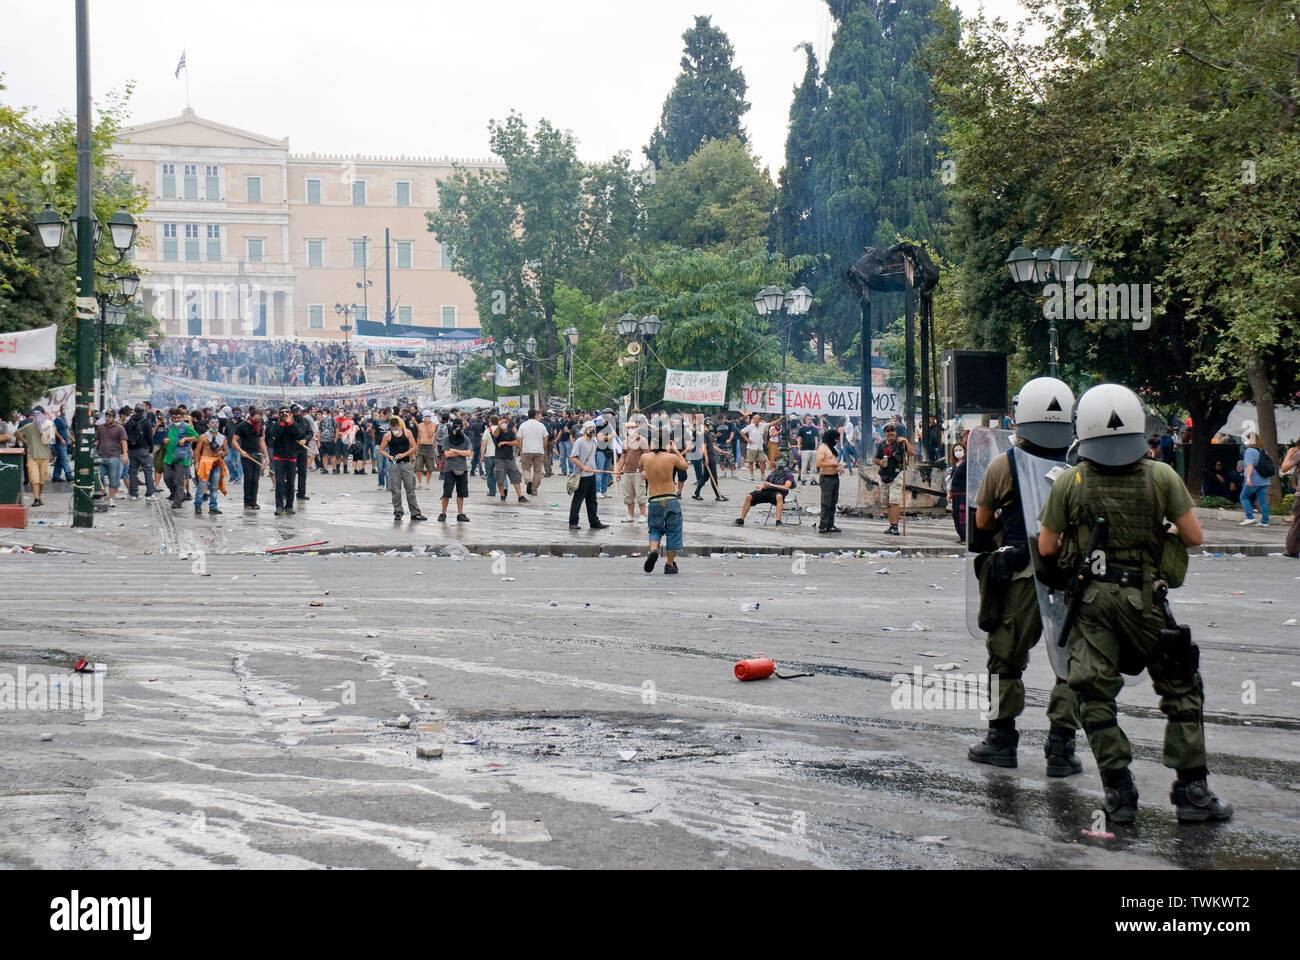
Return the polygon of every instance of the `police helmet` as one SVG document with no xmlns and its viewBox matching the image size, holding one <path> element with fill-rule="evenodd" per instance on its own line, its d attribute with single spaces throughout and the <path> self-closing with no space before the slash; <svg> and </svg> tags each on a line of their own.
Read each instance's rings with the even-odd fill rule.
<svg viewBox="0 0 1300 960">
<path fill-rule="evenodd" d="M 1119 384 L 1102 384 L 1091 388 L 1080 398 L 1075 416 L 1075 422 L 1079 443 L 1079 457 L 1106 466 L 1122 466 L 1136 462 L 1147 455 L 1147 443 L 1145 432 L 1146 415 L 1142 402 L 1133 391 Z"/>
<path fill-rule="evenodd" d="M 1063 450 L 1070 446 L 1073 436 L 1072 412 L 1075 398 L 1069 387 L 1059 379 L 1040 376 L 1025 383 L 1013 401 L 1016 438 L 1050 450 Z"/>
</svg>

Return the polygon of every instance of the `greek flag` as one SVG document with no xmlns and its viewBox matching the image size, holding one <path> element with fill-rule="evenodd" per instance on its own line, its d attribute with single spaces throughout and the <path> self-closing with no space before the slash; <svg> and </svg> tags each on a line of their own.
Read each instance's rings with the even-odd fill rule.
<svg viewBox="0 0 1300 960">
<path fill-rule="evenodd" d="M 186 67 L 186 60 L 185 51 L 183 51 L 175 70 L 174 77 L 179 80 L 179 74 L 181 70 Z"/>
</svg>

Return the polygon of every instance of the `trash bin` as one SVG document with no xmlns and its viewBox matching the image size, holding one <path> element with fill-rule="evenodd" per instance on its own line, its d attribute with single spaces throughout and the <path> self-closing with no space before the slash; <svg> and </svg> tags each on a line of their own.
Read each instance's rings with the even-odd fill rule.
<svg viewBox="0 0 1300 960">
<path fill-rule="evenodd" d="M 0 447 L 0 505 L 22 504 L 24 450 L 19 447 Z"/>
</svg>

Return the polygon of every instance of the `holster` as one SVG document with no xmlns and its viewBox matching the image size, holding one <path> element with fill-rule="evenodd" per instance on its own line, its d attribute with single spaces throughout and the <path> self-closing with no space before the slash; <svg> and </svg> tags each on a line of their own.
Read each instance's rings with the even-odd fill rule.
<svg viewBox="0 0 1300 960">
<path fill-rule="evenodd" d="M 979 582 L 980 602 L 977 614 L 977 626 L 987 633 L 997 628 L 1001 622 L 1002 596 L 1001 584 L 994 581 L 992 576 L 993 552 L 977 554 L 974 563 L 974 568 Z"/>
<path fill-rule="evenodd" d="M 1005 583 L 1013 579 L 1014 575 L 1025 569 L 1031 560 L 1029 549 L 1026 544 L 1003 546 L 991 554 L 991 579 L 996 583 Z"/>
<path fill-rule="evenodd" d="M 1160 629 L 1157 646 L 1157 655 L 1163 673 L 1170 679 L 1190 681 L 1194 679 L 1199 667 L 1199 649 L 1192 640 L 1190 628 L 1184 624 Z"/>
</svg>

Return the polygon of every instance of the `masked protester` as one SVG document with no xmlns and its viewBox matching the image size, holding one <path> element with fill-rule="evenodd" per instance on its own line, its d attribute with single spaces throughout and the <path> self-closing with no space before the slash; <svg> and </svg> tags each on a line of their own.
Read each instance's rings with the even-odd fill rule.
<svg viewBox="0 0 1300 960">
<path fill-rule="evenodd" d="M 380 453 L 389 460 L 388 474 L 389 486 L 395 520 L 399 521 L 403 518 L 402 497 L 404 490 L 412 521 L 423 521 L 427 519 L 421 512 L 416 497 L 416 481 L 412 458 L 416 451 L 416 442 L 413 433 L 401 418 L 394 416 L 390 422 L 390 431 L 383 437 Z"/>
<path fill-rule="evenodd" d="M 230 443 L 241 459 L 244 492 L 243 497 L 244 510 L 256 510 L 261 508 L 258 502 L 259 478 L 265 474 L 269 458 L 264 436 L 261 412 L 250 406 L 246 418 L 237 425 Z"/>
<path fill-rule="evenodd" d="M 957 535 L 957 541 L 964 544 L 966 540 L 967 524 L 967 466 L 965 458 L 965 444 L 958 443 L 954 445 L 952 452 L 953 463 L 946 496 L 952 515 Z"/>
<path fill-rule="evenodd" d="M 276 516 L 294 514 L 295 485 L 299 452 L 303 450 L 305 442 L 295 424 L 290 408 L 282 408 L 276 420 L 267 427 L 265 441 L 270 454 L 275 490 Z"/>
<path fill-rule="evenodd" d="M 445 521 L 449 500 L 454 489 L 457 501 L 457 522 L 468 522 L 469 518 L 464 511 L 464 501 L 468 494 L 468 477 L 469 459 L 473 454 L 472 441 L 466 433 L 462 421 L 456 419 L 449 423 L 446 438 L 446 445 L 442 452 L 443 456 L 443 467 L 442 471 L 443 491 L 439 521 Z"/>
<path fill-rule="evenodd" d="M 1118 722 L 1115 697 L 1123 686 L 1122 673 L 1148 672 L 1166 718 L 1162 763 L 1177 772 L 1170 796 L 1180 823 L 1230 819 L 1233 807 L 1210 792 L 1203 715 L 1204 686 L 1198 669 L 1199 655 L 1188 629 L 1175 623 L 1166 592 L 1182 584 L 1187 564 L 1187 548 L 1201 544 L 1203 534 L 1184 483 L 1166 463 L 1145 458 L 1145 408 L 1135 393 L 1117 384 L 1102 384 L 1084 393 L 1076 411 L 1079 463 L 1057 476 L 1041 516 L 1038 551 L 1045 558 L 1062 554 L 1063 566 L 1084 583 L 1072 596 L 1077 625 L 1068 633 L 1069 683 L 1102 778 L 1106 816 L 1115 823 L 1133 823 L 1139 794 L 1130 770 L 1132 750 Z"/>
<path fill-rule="evenodd" d="M 197 483 L 194 507 L 196 517 L 202 513 L 202 505 L 205 494 L 209 497 L 209 515 L 219 515 L 223 512 L 217 507 L 217 492 L 226 493 L 225 484 L 225 464 L 226 446 L 225 435 L 221 432 L 219 418 L 213 417 L 208 422 L 208 430 L 200 436 L 196 451 L 196 479 Z"/>
<path fill-rule="evenodd" d="M 838 497 L 840 475 L 846 471 L 836 447 L 841 439 L 838 430 L 829 427 L 822 433 L 821 442 L 816 451 L 815 464 L 819 476 L 820 502 L 819 533 L 836 533 L 842 530 L 835 525 L 835 515 Z"/>
</svg>

